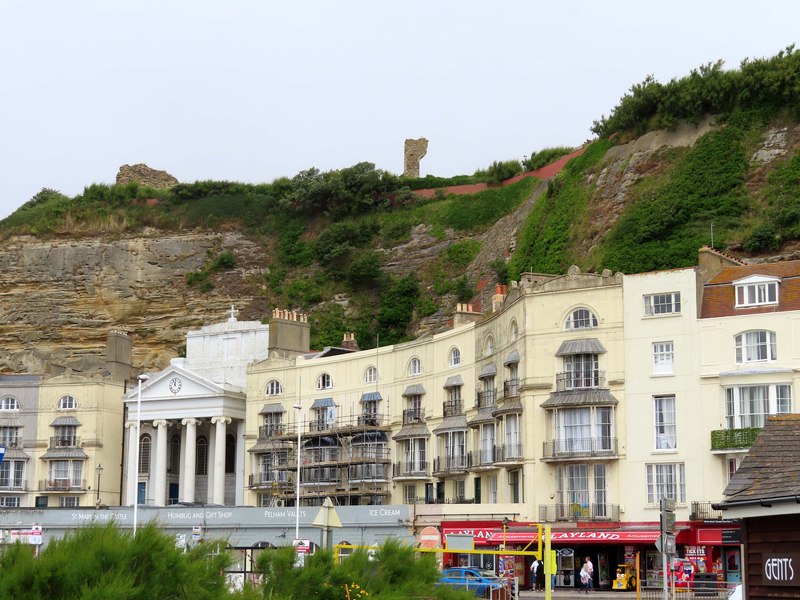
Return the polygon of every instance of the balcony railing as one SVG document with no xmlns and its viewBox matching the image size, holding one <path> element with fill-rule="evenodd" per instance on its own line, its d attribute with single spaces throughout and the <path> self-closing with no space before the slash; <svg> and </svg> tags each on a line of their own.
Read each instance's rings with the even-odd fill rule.
<svg viewBox="0 0 800 600">
<path fill-rule="evenodd" d="M 574 371 L 557 373 L 556 378 L 556 387 L 557 391 L 569 391 L 573 390 L 605 388 L 605 371 L 597 370 L 589 370 L 587 371 Z"/>
<path fill-rule="evenodd" d="M 281 424 L 277 424 L 273 425 L 264 425 L 259 427 L 259 439 L 269 439 L 276 436 L 280 436 L 286 433 L 285 427 Z"/>
<path fill-rule="evenodd" d="M 269 471 L 250 474 L 249 479 L 249 487 L 255 487 L 268 486 L 280 489 L 289 489 L 293 483 L 293 475 L 286 471 L 279 471 L 273 470 Z"/>
<path fill-rule="evenodd" d="M 380 426 L 384 424 L 385 416 L 375 413 L 366 413 L 358 415 L 357 422 L 357 426 Z"/>
<path fill-rule="evenodd" d="M 518 462 L 523 460 L 523 448 L 521 443 L 513 443 L 509 444 L 503 445 L 496 447 L 495 462 L 501 463 L 514 462 Z"/>
<path fill-rule="evenodd" d="M 8 448 L 16 448 L 20 447 L 21 441 L 18 436 L 12 436 L 14 437 L 0 438 L 0 446 L 4 446 Z"/>
<path fill-rule="evenodd" d="M 565 504 L 539 505 L 539 521 L 544 522 L 569 521 L 619 521 L 620 517 L 620 505 L 612 504 L 580 503 Z"/>
<path fill-rule="evenodd" d="M 76 491 L 86 491 L 86 480 L 77 481 L 66 478 L 63 479 L 54 479 L 40 480 L 38 488 L 41 491 L 61 491 L 65 492 Z"/>
<path fill-rule="evenodd" d="M 411 408 L 403 411 L 403 425 L 417 424 L 424 423 L 425 421 L 424 411 L 420 408 Z"/>
<path fill-rule="evenodd" d="M 7 478 L 5 479 L 0 479 L 0 490 L 5 491 L 25 491 L 25 480 L 23 479 L 14 482 L 12 478 Z"/>
<path fill-rule="evenodd" d="M 434 460 L 433 469 L 433 473 L 444 475 L 451 473 L 463 473 L 467 467 L 467 454 L 461 454 L 459 455 L 447 455 L 442 457 L 438 457 Z"/>
<path fill-rule="evenodd" d="M 337 425 L 335 419 L 315 419 L 309 422 L 309 432 L 319 432 L 328 431 L 335 428 Z"/>
<path fill-rule="evenodd" d="M 761 430 L 761 428 L 745 428 L 741 429 L 731 429 L 715 430 L 711 432 L 711 450 L 741 449 L 750 448 Z"/>
<path fill-rule="evenodd" d="M 350 451 L 350 458 L 354 460 L 367 461 L 371 460 L 382 461 L 388 460 L 390 457 L 390 449 L 384 445 L 377 445 L 372 443 L 363 445 L 355 444 L 352 445 Z"/>
<path fill-rule="evenodd" d="M 75 448 L 80 446 L 80 439 L 75 436 L 54 436 L 50 438 L 50 448 Z"/>
<path fill-rule="evenodd" d="M 495 445 L 491 447 L 485 448 L 467 454 L 467 467 L 471 469 L 486 467 L 494 467 L 497 461 L 498 449 Z"/>
<path fill-rule="evenodd" d="M 548 459 L 553 459 L 577 457 L 592 456 L 604 456 L 617 454 L 617 438 L 607 437 L 592 437 L 590 438 L 572 438 L 548 441 L 544 442 L 543 458 Z"/>
<path fill-rule="evenodd" d="M 514 398 L 520 396 L 519 389 L 519 378 L 512 378 L 504 381 L 504 398 Z"/>
<path fill-rule="evenodd" d="M 697 520 L 715 520 L 722 519 L 723 516 L 721 511 L 712 508 L 712 502 L 708 501 L 692 501 L 690 509 L 690 520 L 694 521 Z"/>
<path fill-rule="evenodd" d="M 496 390 L 488 390 L 478 391 L 476 394 L 476 409 L 492 407 L 496 405 Z"/>
<path fill-rule="evenodd" d="M 388 480 L 388 465 L 382 464 L 365 464 L 363 465 L 350 465 L 348 468 L 348 478 L 350 482 L 368 480 L 379 480 L 383 481 Z"/>
<path fill-rule="evenodd" d="M 393 477 L 428 477 L 429 465 L 428 460 L 418 460 L 416 461 L 402 461 L 394 463 L 393 468 Z"/>
<path fill-rule="evenodd" d="M 451 400 L 443 403 L 443 413 L 444 417 L 461 416 L 465 414 L 463 404 L 460 399 L 456 401 Z"/>
</svg>

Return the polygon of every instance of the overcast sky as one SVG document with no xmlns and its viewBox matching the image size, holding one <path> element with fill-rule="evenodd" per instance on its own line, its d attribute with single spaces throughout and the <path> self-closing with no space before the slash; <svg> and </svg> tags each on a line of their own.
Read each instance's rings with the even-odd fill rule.
<svg viewBox="0 0 800 600">
<path fill-rule="evenodd" d="M 314 166 L 324 171 L 368 161 L 399 175 L 403 170 L 403 140 L 426 136 L 430 145 L 420 173 L 443 176 L 470 174 L 496 160 L 520 159 L 546 147 L 579 145 L 591 137 L 591 123 L 610 111 L 628 89 L 651 73 L 661 82 L 686 75 L 691 68 L 721 59 L 732 69 L 745 57 L 767 57 L 796 42 L 800 34 L 800 1 L 791 0 L 755 3 L 737 0 L 603 1 L 370 0 L 366 1 L 46 0 L 1 0 L 0 5 L 0 104 L 3 124 L 0 139 L 0 217 L 5 217 L 45 186 L 73 196 L 92 183 L 113 183 L 120 165 L 142 163 L 167 171 L 183 182 L 209 179 L 264 183 Z"/>
</svg>

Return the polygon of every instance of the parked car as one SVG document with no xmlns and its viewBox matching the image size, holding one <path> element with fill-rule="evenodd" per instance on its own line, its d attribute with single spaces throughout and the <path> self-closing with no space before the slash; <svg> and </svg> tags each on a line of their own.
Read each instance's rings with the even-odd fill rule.
<svg viewBox="0 0 800 600">
<path fill-rule="evenodd" d="M 440 578 L 439 583 L 470 591 L 479 596 L 484 596 L 489 594 L 490 590 L 496 590 L 504 587 L 504 583 L 494 572 L 471 567 L 452 567 L 444 569 Z"/>
<path fill-rule="evenodd" d="M 730 590 L 728 596 L 728 600 L 744 600 L 743 588 L 743 584 L 738 584 Z"/>
</svg>

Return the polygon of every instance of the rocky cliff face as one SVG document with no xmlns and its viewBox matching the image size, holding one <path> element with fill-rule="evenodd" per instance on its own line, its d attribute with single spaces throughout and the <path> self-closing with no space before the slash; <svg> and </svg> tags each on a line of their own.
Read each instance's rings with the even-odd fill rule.
<svg viewBox="0 0 800 600">
<path fill-rule="evenodd" d="M 123 330 L 132 336 L 134 367 L 162 368 L 178 353 L 188 330 L 225 319 L 234 304 L 240 319 L 259 320 L 270 313 L 264 297 L 265 247 L 235 232 L 211 233 L 207 231 L 182 233 L 149 231 L 107 237 L 51 239 L 13 237 L 0 242 L 0 372 L 52 373 L 68 367 L 82 372 L 102 367 L 106 336 L 110 330 Z M 587 177 L 586 185 L 592 187 L 593 237 L 579 242 L 586 253 L 616 221 L 628 202 L 630 186 L 662 168 L 657 155 L 665 147 L 691 145 L 714 124 L 709 120 L 694 126 L 684 126 L 670 132 L 653 132 L 637 140 L 611 148 L 599 170 Z M 481 241 L 481 251 L 466 271 L 473 283 L 478 283 L 482 308 L 488 309 L 493 288 L 491 261 L 512 254 L 519 230 L 539 194 L 547 190 L 544 182 L 518 210 L 496 222 L 487 232 L 472 236 Z M 429 261 L 436 260 L 448 245 L 463 237 L 450 232 L 434 237 L 427 225 L 419 225 L 413 229 L 410 241 L 385 250 L 384 269 L 396 275 L 424 272 Z M 794 124 L 768 129 L 751 159 L 751 191 L 755 195 L 764 178 L 763 166 L 800 148 L 800 125 Z M 222 248 L 234 251 L 238 267 L 214 274 L 214 289 L 205 294 L 185 283 L 185 273 L 202 269 Z M 442 298 L 443 311 L 416 323 L 416 333 L 423 336 L 448 326 L 456 298 Z M 333 301 L 347 305 L 347 298 L 336 297 Z M 798 248 L 786 248 L 795 256 Z M 776 260 L 774 256 L 757 260 Z"/>
<path fill-rule="evenodd" d="M 254 263 L 249 258 L 257 254 L 257 247 L 237 234 L 165 234 L 151 231 L 140 237 L 115 240 L 90 239 L 42 240 L 31 238 L 14 238 L 4 241 L 0 250 L 0 370 L 15 372 L 53 372 L 52 365 L 80 370 L 91 370 L 100 366 L 108 330 L 117 329 L 129 332 L 133 338 L 135 366 L 162 367 L 176 355 L 188 328 L 223 319 L 231 304 L 240 308 L 251 301 L 251 297 L 231 297 L 223 291 L 212 295 L 202 295 L 186 286 L 184 273 L 203 268 L 215 247 L 233 248 L 245 265 Z M 246 267 L 224 275 L 230 278 L 240 278 L 249 271 Z"/>
</svg>

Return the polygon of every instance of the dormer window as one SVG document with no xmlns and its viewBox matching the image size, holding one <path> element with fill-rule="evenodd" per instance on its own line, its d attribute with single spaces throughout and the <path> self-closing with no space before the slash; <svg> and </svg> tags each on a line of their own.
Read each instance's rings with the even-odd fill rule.
<svg viewBox="0 0 800 600">
<path fill-rule="evenodd" d="M 580 308 L 573 311 L 567 318 L 565 324 L 565 329 L 570 330 L 590 328 L 596 328 L 598 325 L 597 317 L 588 309 L 584 308 Z"/>
<path fill-rule="evenodd" d="M 779 279 L 775 277 L 761 276 L 755 275 L 734 282 L 736 293 L 736 307 L 747 307 L 774 304 L 778 304 L 778 289 Z"/>
<path fill-rule="evenodd" d="M 332 379 L 329 373 L 323 373 L 318 376 L 316 387 L 319 390 L 330 389 L 333 387 L 332 383 Z"/>
<path fill-rule="evenodd" d="M 58 405 L 58 410 L 62 410 L 77 409 L 77 404 L 76 399 L 70 395 L 66 395 L 59 398 Z"/>
</svg>

